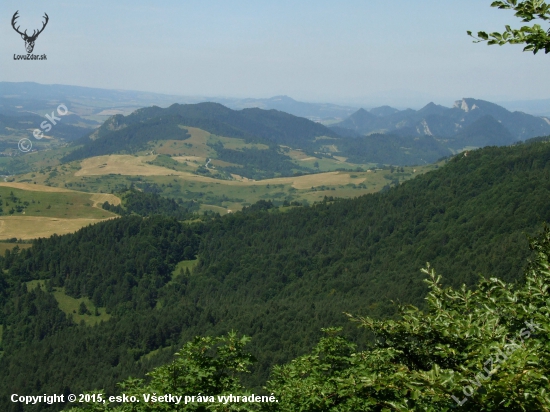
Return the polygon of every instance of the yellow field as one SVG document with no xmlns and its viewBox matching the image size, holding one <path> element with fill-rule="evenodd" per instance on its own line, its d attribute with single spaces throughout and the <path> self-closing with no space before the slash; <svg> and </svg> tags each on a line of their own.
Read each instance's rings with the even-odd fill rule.
<svg viewBox="0 0 550 412">
<path fill-rule="evenodd" d="M 3 256 L 5 255 L 5 251 L 14 249 L 16 246 L 20 249 L 27 249 L 29 248 L 33 245 L 31 244 L 12 243 L 0 242 L 0 255 Z"/>
<path fill-rule="evenodd" d="M 174 155 L 191 156 L 195 156 L 204 158 L 209 157 L 213 157 L 216 153 L 212 148 L 207 145 L 211 135 L 210 133 L 200 129 L 191 127 L 179 126 L 183 129 L 187 129 L 191 137 L 185 140 L 167 140 L 157 143 L 153 148 L 154 152 L 158 154 Z"/>
<path fill-rule="evenodd" d="M 99 193 L 91 195 L 90 199 L 94 202 L 94 207 L 98 207 L 101 208 L 101 205 L 106 201 L 116 206 L 121 204 L 121 199 L 116 196 L 112 194 L 100 194 Z"/>
<path fill-rule="evenodd" d="M 63 188 L 25 183 L 1 182 L 0 187 L 13 188 L 24 192 L 15 191 L 16 195 L 33 203 L 24 213 L 0 216 L 0 239 L 9 239 L 14 238 L 27 240 L 42 237 L 49 237 L 54 234 L 60 235 L 74 232 L 85 226 L 103 221 L 117 216 L 110 212 L 102 210 L 101 206 L 105 201 L 118 206 L 122 200 L 113 194 L 93 193 L 86 193 Z M 25 192 L 33 192 L 32 197 L 26 197 Z"/>
<path fill-rule="evenodd" d="M 278 178 L 264 180 L 257 182 L 247 182 L 244 184 L 254 184 L 258 185 L 275 184 L 291 184 L 291 186 L 297 189 L 305 189 L 325 185 L 345 185 L 351 183 L 358 184 L 363 182 L 367 179 L 363 178 L 351 178 L 349 172 L 325 172 L 327 173 L 322 173 L 292 177 Z"/>
<path fill-rule="evenodd" d="M 83 227 L 103 221 L 108 219 L 88 219 L 84 218 L 68 219 L 55 218 L 31 216 L 0 216 L 0 239 L 7 239 L 14 238 L 26 240 L 42 237 L 49 237 L 55 234 L 61 235 L 75 232 Z"/>
<path fill-rule="evenodd" d="M 206 158 L 205 157 L 195 156 L 173 156 L 172 159 L 182 163 L 185 162 L 196 162 L 200 164 L 204 164 L 206 162 Z"/>
<path fill-rule="evenodd" d="M 85 159 L 81 164 L 81 169 L 75 173 L 75 176 L 98 176 L 112 174 L 149 176 L 178 176 L 187 180 L 214 183 L 220 181 L 209 177 L 196 175 L 186 172 L 180 172 L 159 166 L 148 164 L 144 162 L 155 160 L 156 155 L 140 156 L 138 157 L 130 155 L 107 155 Z M 365 179 L 351 179 L 349 173 L 343 172 L 327 172 L 318 174 L 290 177 L 269 179 L 260 181 L 247 180 L 233 181 L 221 181 L 225 185 L 257 185 L 278 184 L 291 184 L 293 188 L 302 189 L 323 185 L 344 185 L 350 183 L 360 183 Z M 186 156 L 175 158 L 176 160 L 185 159 L 202 160 L 205 158 Z"/>
<path fill-rule="evenodd" d="M 178 173 L 163 167 L 147 164 L 146 161 L 152 161 L 158 156 L 154 155 L 145 156 L 119 155 L 106 155 L 86 159 L 81 162 L 81 169 L 74 173 L 75 176 L 92 176 L 113 174 L 147 176 L 163 176 Z"/>
<path fill-rule="evenodd" d="M 347 158 L 346 157 L 338 156 L 333 156 L 333 158 L 337 160 L 342 162 L 346 162 L 347 160 Z"/>
<path fill-rule="evenodd" d="M 57 187 L 53 187 L 42 185 L 38 185 L 26 183 L 6 182 L 0 182 L 0 186 L 6 187 L 10 187 L 18 189 L 30 191 L 47 192 L 71 192 L 73 191 L 68 189 Z"/>
<path fill-rule="evenodd" d="M 212 148 L 207 145 L 208 140 L 211 135 L 211 133 L 204 131 L 204 130 L 192 127 L 184 127 L 188 131 L 191 136 L 190 138 L 185 140 L 184 143 L 187 143 L 193 145 L 193 152 L 198 153 L 197 156 L 212 156 L 216 153 Z"/>
</svg>

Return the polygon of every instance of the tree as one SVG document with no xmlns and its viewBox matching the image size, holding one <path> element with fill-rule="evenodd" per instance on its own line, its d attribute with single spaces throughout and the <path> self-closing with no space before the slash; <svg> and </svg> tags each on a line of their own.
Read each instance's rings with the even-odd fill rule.
<svg viewBox="0 0 550 412">
<path fill-rule="evenodd" d="M 471 30 L 466 33 L 474 38 L 476 42 L 482 42 L 487 41 L 487 45 L 521 44 L 525 44 L 524 51 L 531 51 L 535 54 L 540 50 L 545 50 L 546 54 L 550 52 L 550 28 L 546 32 L 538 23 L 531 26 L 523 26 L 518 29 L 513 29 L 508 25 L 505 26 L 505 31 L 501 33 L 497 32 L 488 33 L 483 31 L 477 32 L 477 37 L 473 36 Z M 510 0 L 503 1 L 494 1 L 490 6 L 502 9 L 510 9 L 515 11 L 515 16 L 520 18 L 522 22 L 528 23 L 534 20 L 550 21 L 550 5 L 542 0 L 528 0 L 524 1 Z"/>
<path fill-rule="evenodd" d="M 84 302 L 81 302 L 79 307 L 78 314 L 81 315 L 89 315 L 90 313 L 90 312 Z"/>
<path fill-rule="evenodd" d="M 249 411 L 248 403 L 225 403 L 217 397 L 221 396 L 238 395 L 242 396 L 251 394 L 240 382 L 242 375 L 249 372 L 249 368 L 255 360 L 244 348 L 250 340 L 249 336 L 239 336 L 234 332 L 230 332 L 223 336 L 215 337 L 196 337 L 193 341 L 186 343 L 176 355 L 173 361 L 150 372 L 147 380 L 130 378 L 118 384 L 122 394 L 129 398 L 133 396 L 135 400 L 128 403 L 113 402 L 109 401 L 96 403 L 92 402 L 71 409 L 70 412 L 124 412 L 187 411 Z M 176 405 L 173 401 L 158 400 L 164 395 L 171 395 L 171 397 L 181 397 L 181 402 Z M 90 395 L 101 393 L 103 399 L 108 399 L 104 391 L 96 391 Z"/>
</svg>

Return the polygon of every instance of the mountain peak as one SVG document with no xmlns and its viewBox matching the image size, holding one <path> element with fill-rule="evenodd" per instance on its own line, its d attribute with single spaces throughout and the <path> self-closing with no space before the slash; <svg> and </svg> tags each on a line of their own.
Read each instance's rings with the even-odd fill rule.
<svg viewBox="0 0 550 412">
<path fill-rule="evenodd" d="M 449 110 L 448 108 L 441 105 L 438 105 L 432 102 L 430 102 L 425 106 L 417 112 L 423 115 L 436 114 L 441 114 Z"/>
<path fill-rule="evenodd" d="M 369 112 L 377 116 L 382 117 L 391 115 L 395 113 L 399 112 L 399 110 L 390 106 L 386 105 L 382 106 L 370 109 Z"/>
<path fill-rule="evenodd" d="M 461 100 L 455 101 L 453 108 L 457 108 L 462 110 L 465 112 L 469 112 L 473 110 L 477 109 L 480 107 L 476 104 L 477 102 L 478 101 L 472 98 L 464 98 Z"/>
<path fill-rule="evenodd" d="M 376 118 L 377 116 L 366 110 L 362 108 L 358 110 L 350 116 L 351 119 L 360 120 L 358 121 Z"/>
<path fill-rule="evenodd" d="M 495 118 L 499 118 L 494 114 L 498 113 L 501 115 L 509 114 L 509 111 L 503 107 L 491 102 L 483 100 L 471 98 L 464 98 L 455 102 L 453 108 L 461 110 L 465 112 L 470 112 L 477 109 L 481 109 L 485 113 L 493 115 Z"/>
<path fill-rule="evenodd" d="M 286 95 L 277 95 L 279 96 L 274 96 L 266 100 L 272 101 L 276 101 L 289 102 L 295 103 L 298 102 L 294 99 Z"/>
</svg>

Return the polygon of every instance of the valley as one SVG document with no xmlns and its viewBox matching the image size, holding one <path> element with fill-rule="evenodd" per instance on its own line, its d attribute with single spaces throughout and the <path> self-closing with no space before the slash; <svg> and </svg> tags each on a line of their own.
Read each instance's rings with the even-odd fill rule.
<svg viewBox="0 0 550 412">
<path fill-rule="evenodd" d="M 136 212 L 85 227 L 76 233 L 35 241 L 30 248 L 21 243 L 20 251 L 1 258 L 7 285 L 16 285 L 19 278 L 26 286 L 24 290 L 12 288 L 9 296 L 3 298 L 6 311 L 2 323 L 2 346 L 4 351 L 0 363 L 13 365 L 15 359 L 26 359 L 1 378 L 0 388 L 12 388 L 27 379 L 30 365 L 38 363 L 44 366 L 32 374 L 34 380 L 47 382 L 39 387 L 45 391 L 58 391 L 58 379 L 46 379 L 55 370 L 75 376 L 77 368 L 91 368 L 104 378 L 97 384 L 82 374 L 74 378 L 71 391 L 89 390 L 100 385 L 113 394 L 115 382 L 128 376 L 143 376 L 143 372 L 171 360 L 171 353 L 195 336 L 220 336 L 234 329 L 254 337 L 249 348 L 258 360 L 243 383 L 257 389 L 269 378 L 272 363 L 281 364 L 305 353 L 322 337 L 320 330 L 328 326 L 341 327 L 346 336 L 364 343 L 365 334 L 347 322 L 342 312 L 361 313 L 379 319 L 396 316 L 395 299 L 422 307 L 427 291 L 420 269 L 428 261 L 445 275 L 445 285 L 475 285 L 477 273 L 489 274 L 510 283 L 520 280 L 529 256 L 527 235 L 539 234 L 541 221 L 548 220 L 550 146 L 546 138 L 510 147 L 492 147 L 460 154 L 439 167 L 382 192 L 346 199 L 324 199 L 309 206 L 271 207 L 265 201 L 219 218 L 216 214 L 184 222 L 167 216 L 140 217 Z M 49 187 L 50 192 L 22 190 L 41 186 L 27 183 L 8 182 L 1 190 L 13 191 L 15 197 L 38 195 L 74 196 L 73 205 L 86 209 L 94 200 L 116 202 L 109 194 L 75 193 L 64 188 Z M 152 213 L 160 207 L 160 196 L 136 191 L 132 202 L 126 193 L 120 205 Z M 310 179 L 317 175 L 283 177 L 271 180 L 271 185 L 294 185 L 300 190 L 300 179 Z M 11 299 L 20 299 L 21 305 L 51 308 L 35 318 L 25 306 L 15 311 Z M 79 364 L 66 363 L 65 353 L 78 353 Z M 230 181 L 235 186 L 245 183 L 258 190 L 261 182 Z M 67 202 L 59 202 L 56 209 L 62 214 Z M 326 171 L 326 175 L 341 180 L 341 174 Z M 38 335 L 27 335 L 31 324 Z M 91 315 L 80 310 L 82 301 Z M 94 347 L 94 351 L 83 351 L 77 348 Z M 305 190 L 312 181 L 302 181 Z"/>
<path fill-rule="evenodd" d="M 260 200 L 272 200 L 277 205 L 293 202 L 310 204 L 321 201 L 326 197 L 354 197 L 383 190 L 440 166 L 444 162 L 414 166 L 399 167 L 377 163 L 353 163 L 339 155 L 336 139 L 327 137 L 315 138 L 321 148 L 335 152 L 319 152 L 309 149 L 292 148 L 286 145 L 270 146 L 269 142 L 257 143 L 245 138 L 219 136 L 198 128 L 182 125 L 176 128 L 186 135 L 184 140 L 174 140 L 157 138 L 136 149 L 133 154 L 108 154 L 64 162 L 64 158 L 79 149 L 79 145 L 29 153 L 10 160 L 12 164 L 21 159 L 18 168 L 27 172 L 9 176 L 5 180 L 17 183 L 97 193 L 117 193 L 133 186 L 140 190 L 151 191 L 171 198 L 197 202 L 203 210 L 215 211 L 223 214 L 241 209 Z M 251 163 L 252 156 L 258 157 L 259 163 Z"/>
<path fill-rule="evenodd" d="M 0 84 L 0 412 L 550 412 L 550 83 L 547 76 L 550 51 L 550 0 L 382 2 L 120 1 L 98 6 L 93 2 L 29 2 L 1 1 L 2 28 Z"/>
</svg>

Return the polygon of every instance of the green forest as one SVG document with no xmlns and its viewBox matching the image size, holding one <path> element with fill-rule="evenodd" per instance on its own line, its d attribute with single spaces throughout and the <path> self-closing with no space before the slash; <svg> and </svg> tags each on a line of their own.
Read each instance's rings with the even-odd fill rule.
<svg viewBox="0 0 550 412">
<path fill-rule="evenodd" d="M 9 394 L 64 394 L 102 391 L 106 394 L 155 392 L 198 395 L 253 394 L 277 396 L 280 402 L 250 406 L 272 410 L 448 410 L 456 404 L 451 395 L 461 399 L 468 370 L 482 370 L 477 367 L 493 344 L 505 343 L 538 306 L 547 311 L 547 280 L 548 231 L 541 233 L 544 222 L 550 221 L 550 138 L 542 138 L 509 147 L 489 147 L 453 156 L 443 167 L 379 193 L 346 200 L 329 198 L 316 204 L 279 209 L 266 201 L 223 217 L 212 215 L 192 219 L 192 207 L 155 195 L 129 190 L 121 207 L 103 206 L 123 216 L 69 234 L 35 241 L 31 248 L 9 250 L 0 260 L 0 323 L 2 327 L 0 369 L 0 409 L 8 411 L 39 411 L 46 406 L 10 403 Z M 535 362 L 534 354 L 547 350 L 547 315 L 536 317 L 544 329 L 509 364 L 463 404 L 464 410 L 477 410 L 480 402 L 499 404 L 498 388 L 514 385 L 518 393 L 507 398 L 508 410 L 522 410 L 520 397 L 541 410 L 549 405 L 548 396 L 543 390 L 546 362 Z M 81 302 L 77 311 L 64 311 L 59 299 Z M 247 410 L 248 405 L 212 406 L 213 410 Z M 184 405 L 179 409 L 156 409 L 145 410 L 206 410 L 204 405 Z M 522 378 L 530 395 L 513 378 L 522 370 L 530 371 Z M 58 410 L 71 405 L 53 404 L 46 410 Z M 137 405 L 110 405 L 136 411 Z M 444 277 L 440 278 L 425 267 L 427 263 Z"/>
</svg>

